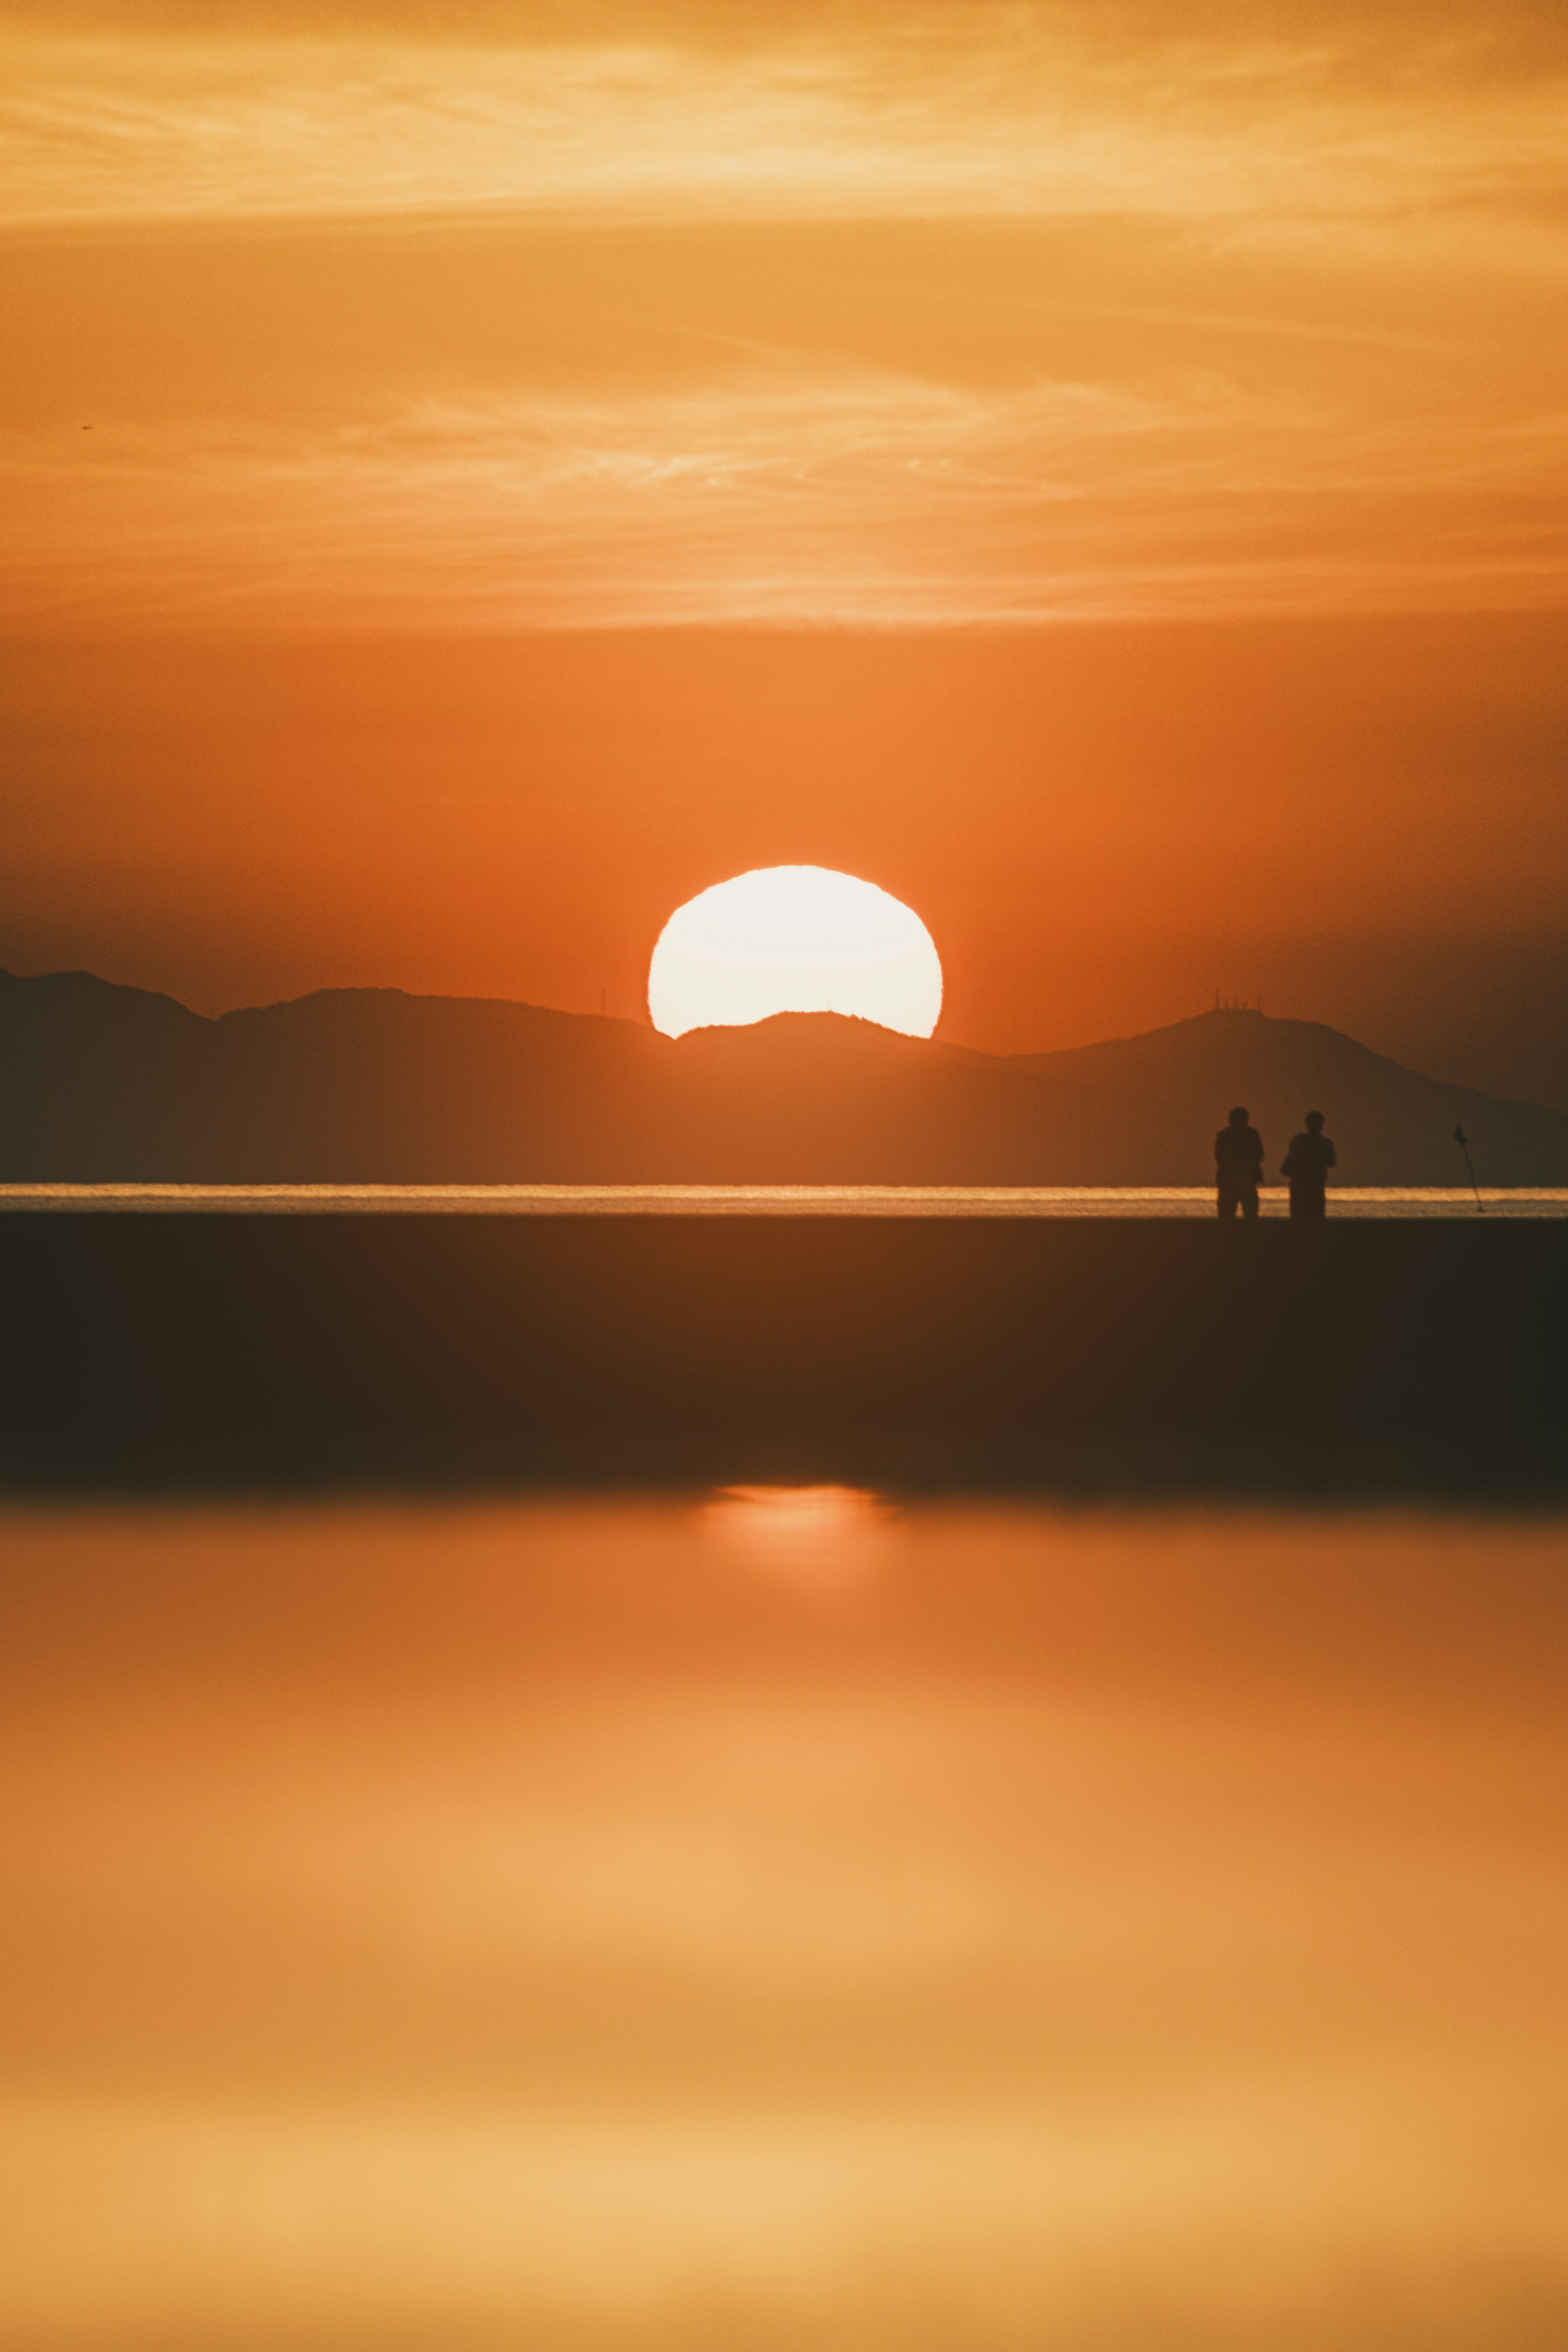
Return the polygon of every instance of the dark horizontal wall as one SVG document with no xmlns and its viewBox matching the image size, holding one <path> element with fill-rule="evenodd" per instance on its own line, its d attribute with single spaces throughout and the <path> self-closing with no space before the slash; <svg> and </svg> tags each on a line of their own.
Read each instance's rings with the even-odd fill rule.
<svg viewBox="0 0 1568 2352">
<path fill-rule="evenodd" d="M 1217 1488 L 1240 1482 L 1331 1491 L 1468 1486 L 1519 1492 L 1568 1488 L 1568 1223 L 1329 1224 L 836 1219 L 27 1215 L 0 1217 L 7 1333 L 0 1472 L 14 1487 L 93 1483 L 821 1478 L 906 1485 Z"/>
</svg>

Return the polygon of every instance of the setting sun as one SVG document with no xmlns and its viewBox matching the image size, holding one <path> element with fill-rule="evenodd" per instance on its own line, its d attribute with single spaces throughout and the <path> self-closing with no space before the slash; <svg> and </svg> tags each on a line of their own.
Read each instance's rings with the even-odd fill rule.
<svg viewBox="0 0 1568 2352">
<path fill-rule="evenodd" d="M 648 1003 L 655 1027 L 672 1037 L 701 1026 L 749 1024 L 784 1012 L 830 1012 L 858 1017 L 910 1035 L 930 1036 L 942 1007 L 942 971 L 931 933 L 913 910 L 876 886 L 848 875 L 811 866 L 790 866 L 754 870 L 712 887 L 675 910 L 659 937 L 649 969 Z"/>
<path fill-rule="evenodd" d="M 0 0 L 0 2352 L 1542 2352 L 1568 2346 L 1568 0 Z"/>
</svg>

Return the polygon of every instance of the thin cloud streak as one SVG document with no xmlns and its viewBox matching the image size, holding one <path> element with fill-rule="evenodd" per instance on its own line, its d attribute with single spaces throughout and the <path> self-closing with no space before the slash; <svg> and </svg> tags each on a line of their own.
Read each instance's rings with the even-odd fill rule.
<svg viewBox="0 0 1568 2352">
<path fill-rule="evenodd" d="M 1529 606 L 1554 601 L 1568 550 L 1568 495 L 1545 493 L 1562 420 L 1504 421 L 1479 434 L 1468 419 L 1441 414 L 1388 421 L 1329 415 L 1302 397 L 1251 398 L 1215 378 L 1159 389 L 1070 383 L 993 394 L 913 381 L 868 377 L 763 383 L 655 397 L 425 402 L 316 432 L 232 424 L 171 451 L 156 428 L 111 436 L 92 461 L 49 459 L 38 436 L 16 436 L 0 455 L 15 522 L 0 581 L 0 609 L 14 626 L 161 617 L 209 625 L 619 626 L 652 623 L 817 622 L 876 626 L 1139 617 L 1163 613 Z"/>
<path fill-rule="evenodd" d="M 378 0 L 309 37 L 293 0 L 226 14 L 222 33 L 178 5 L 122 20 L 79 8 L 67 37 L 34 9 L 9 38 L 0 237 L 29 320 L 0 479 L 13 524 L 0 568 L 0 616 L 25 629 L 148 617 L 331 626 L 781 622 L 878 626 L 1206 613 L 1532 607 L 1563 601 L 1566 382 L 1549 314 L 1568 253 L 1563 47 L 1537 11 L 1441 5 L 1415 41 L 1395 11 L 1273 5 L 1184 12 L 1179 28 L 1143 6 L 739 11 L 620 5 L 534 16 L 519 38 L 484 5 L 442 33 L 430 8 Z M 118 276 L 98 261 L 112 234 L 129 258 Z M 907 239 L 885 269 L 871 234 Z"/>
<path fill-rule="evenodd" d="M 1223 71 L 1208 52 L 1107 63 L 1068 26 L 1056 41 L 987 38 L 935 47 L 823 42 L 732 56 L 646 45 L 500 48 L 235 38 L 58 41 L 25 34 L 9 44 L 0 221 L 19 224 L 474 213 L 680 219 L 1052 216 L 1117 213 L 1227 225 L 1248 238 L 1378 224 L 1439 243 L 1457 231 L 1510 245 L 1515 259 L 1552 266 L 1554 209 L 1568 194 L 1556 84 L 1347 91 L 1310 51 L 1259 45 L 1226 55 Z"/>
</svg>

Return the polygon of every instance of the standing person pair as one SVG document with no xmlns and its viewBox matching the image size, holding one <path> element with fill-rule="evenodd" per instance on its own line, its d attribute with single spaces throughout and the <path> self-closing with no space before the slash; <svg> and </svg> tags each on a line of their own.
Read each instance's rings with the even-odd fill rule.
<svg viewBox="0 0 1568 2352">
<path fill-rule="evenodd" d="M 1250 1125 L 1248 1109 L 1241 1106 L 1231 1110 L 1226 1127 L 1219 1130 L 1215 1141 L 1218 1215 L 1224 1220 L 1240 1214 L 1252 1219 L 1259 1214 L 1259 1191 L 1265 1151 L 1258 1131 Z M 1291 1218 L 1322 1216 L 1326 1212 L 1326 1177 L 1338 1160 L 1333 1142 L 1323 1134 L 1324 1118 L 1320 1111 L 1307 1113 L 1304 1131 L 1294 1138 L 1281 1168 L 1289 1183 Z"/>
</svg>

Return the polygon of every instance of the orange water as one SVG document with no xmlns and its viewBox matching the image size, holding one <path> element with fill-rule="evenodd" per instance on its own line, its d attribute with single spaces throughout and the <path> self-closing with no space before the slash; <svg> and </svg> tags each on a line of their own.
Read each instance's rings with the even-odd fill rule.
<svg viewBox="0 0 1568 2352">
<path fill-rule="evenodd" d="M 1022 1187 L 850 1185 L 512 1184 L 194 1184 L 142 1182 L 0 1184 L 0 1213 L 354 1214 L 405 1213 L 501 1216 L 746 1215 L 984 1218 L 1214 1218 L 1216 1205 L 1214 1186 Z M 1328 1213 L 1337 1218 L 1568 1217 L 1568 1188 L 1362 1187 L 1337 1184 L 1329 1193 Z M 1289 1187 L 1268 1184 L 1259 1189 L 1262 1216 L 1289 1216 Z"/>
<path fill-rule="evenodd" d="M 0 1517 L 5 1843 L 0 1864 L 0 2342 L 21 2352 L 479 2352 L 1032 2350 L 1542 2352 L 1568 2339 L 1567 1538 L 1561 1524 L 1063 1514 L 1028 1507 L 896 1509 L 874 1497 L 806 1490 L 643 1504 L 41 1512 Z"/>
</svg>

